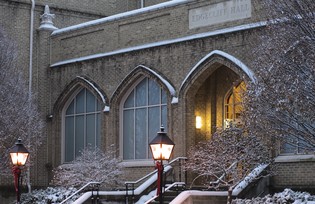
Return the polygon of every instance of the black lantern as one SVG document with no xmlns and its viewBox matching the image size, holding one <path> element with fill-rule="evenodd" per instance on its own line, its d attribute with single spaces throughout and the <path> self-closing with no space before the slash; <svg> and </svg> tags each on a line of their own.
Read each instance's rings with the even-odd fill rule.
<svg viewBox="0 0 315 204">
<path fill-rule="evenodd" d="M 18 139 L 18 140 L 13 147 L 9 151 L 11 159 L 13 165 L 13 169 L 12 169 L 14 176 L 15 192 L 16 190 L 17 203 L 21 202 L 20 201 L 20 185 L 21 166 L 24 166 L 29 156 L 29 152 L 28 151 L 25 147 L 21 141 L 21 139 Z"/>
<path fill-rule="evenodd" d="M 153 158 L 156 162 L 156 167 L 158 171 L 157 190 L 157 196 L 159 196 L 159 203 L 162 204 L 163 202 L 163 196 L 162 191 L 163 183 L 162 185 L 163 179 L 163 172 L 164 168 L 163 164 L 163 160 L 169 160 L 173 151 L 175 145 L 173 141 L 167 136 L 166 132 L 164 132 L 164 128 L 162 125 L 160 132 L 157 133 L 157 135 L 149 144 L 151 152 L 152 152 Z"/>
</svg>

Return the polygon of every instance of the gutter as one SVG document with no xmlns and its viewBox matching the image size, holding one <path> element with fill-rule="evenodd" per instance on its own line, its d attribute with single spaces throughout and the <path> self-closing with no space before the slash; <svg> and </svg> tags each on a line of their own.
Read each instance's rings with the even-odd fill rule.
<svg viewBox="0 0 315 204">
<path fill-rule="evenodd" d="M 34 16 L 35 4 L 35 0 L 31 0 L 32 6 L 31 4 L 30 23 L 30 37 L 29 41 L 30 45 L 29 52 L 29 99 L 31 98 L 32 94 L 32 70 L 33 66 L 32 62 L 33 54 L 33 38 Z"/>
</svg>

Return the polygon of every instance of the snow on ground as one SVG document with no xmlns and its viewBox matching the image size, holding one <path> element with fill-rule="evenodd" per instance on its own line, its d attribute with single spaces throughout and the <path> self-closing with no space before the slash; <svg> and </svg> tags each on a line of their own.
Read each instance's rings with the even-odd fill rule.
<svg viewBox="0 0 315 204">
<path fill-rule="evenodd" d="M 261 197 L 250 199 L 236 199 L 232 201 L 232 204 L 315 204 L 315 195 L 311 195 L 306 192 L 296 192 L 290 189 L 285 189 L 283 192 L 277 193 L 260 198 Z M 22 194 L 22 200 L 21 204 L 40 204 L 55 203 L 59 203 L 77 190 L 74 188 L 52 187 L 48 187 L 47 189 L 41 190 L 34 190 L 31 194 L 25 193 L 27 194 Z M 75 196 L 70 203 L 79 197 Z"/>
<path fill-rule="evenodd" d="M 21 204 L 42 204 L 53 203 L 51 204 L 59 203 L 69 196 L 73 194 L 78 189 L 74 188 L 54 187 L 49 187 L 45 189 L 33 190 L 32 193 L 25 193 L 21 195 Z M 70 203 L 74 201 L 74 200 L 78 198 L 78 196 L 74 196 L 74 197 L 70 202 Z"/>
<path fill-rule="evenodd" d="M 284 191 L 279 193 L 275 193 L 273 196 L 269 195 L 266 196 L 261 198 L 260 197 L 251 199 L 236 199 L 231 203 L 234 204 L 290 204 L 315 204 L 315 195 L 310 195 L 309 193 L 305 192 L 296 192 L 290 189 L 285 189 Z"/>
</svg>

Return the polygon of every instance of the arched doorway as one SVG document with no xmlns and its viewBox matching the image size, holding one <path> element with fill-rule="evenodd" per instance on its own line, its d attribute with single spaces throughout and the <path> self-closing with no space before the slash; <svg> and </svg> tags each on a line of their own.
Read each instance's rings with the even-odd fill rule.
<svg viewBox="0 0 315 204">
<path fill-rule="evenodd" d="M 254 75 L 250 69 L 239 60 L 232 56 L 221 51 L 213 51 L 199 62 L 195 66 L 188 75 L 182 85 L 180 93 L 185 102 L 185 109 L 186 143 L 186 150 L 197 143 L 204 140 L 210 139 L 212 134 L 219 129 L 226 128 L 226 121 L 229 120 L 235 122 L 239 119 L 239 112 L 240 108 L 238 103 L 242 100 L 238 98 L 239 102 L 235 101 L 235 94 L 233 90 L 240 85 L 245 87 L 246 82 L 251 81 L 255 81 Z M 199 122 L 201 122 L 201 126 L 197 127 L 196 121 L 197 117 Z M 228 113 L 228 111 L 235 111 L 233 112 Z"/>
</svg>

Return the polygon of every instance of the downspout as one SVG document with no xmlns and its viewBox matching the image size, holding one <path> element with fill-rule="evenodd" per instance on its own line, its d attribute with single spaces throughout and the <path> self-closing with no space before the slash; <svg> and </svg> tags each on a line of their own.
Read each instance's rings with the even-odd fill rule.
<svg viewBox="0 0 315 204">
<path fill-rule="evenodd" d="M 33 65 L 32 61 L 33 55 L 33 38 L 34 20 L 34 19 L 35 1 L 36 0 L 31 0 L 31 4 L 30 21 L 30 35 L 29 44 L 30 42 L 29 49 L 29 94 L 29 103 L 31 102 L 32 94 L 32 75 Z M 28 192 L 31 193 L 31 189 L 30 172 L 30 166 L 28 166 L 27 169 L 27 180 Z M 30 144 L 30 139 L 29 142 Z"/>
<path fill-rule="evenodd" d="M 144 8 L 144 0 L 141 0 L 140 5 L 141 3 L 140 8 Z"/>
<path fill-rule="evenodd" d="M 31 0 L 32 5 L 31 5 L 30 28 L 30 37 L 29 41 L 30 45 L 29 52 L 29 99 L 31 99 L 32 93 L 32 67 L 33 49 L 33 36 L 34 18 L 35 0 Z"/>
</svg>

